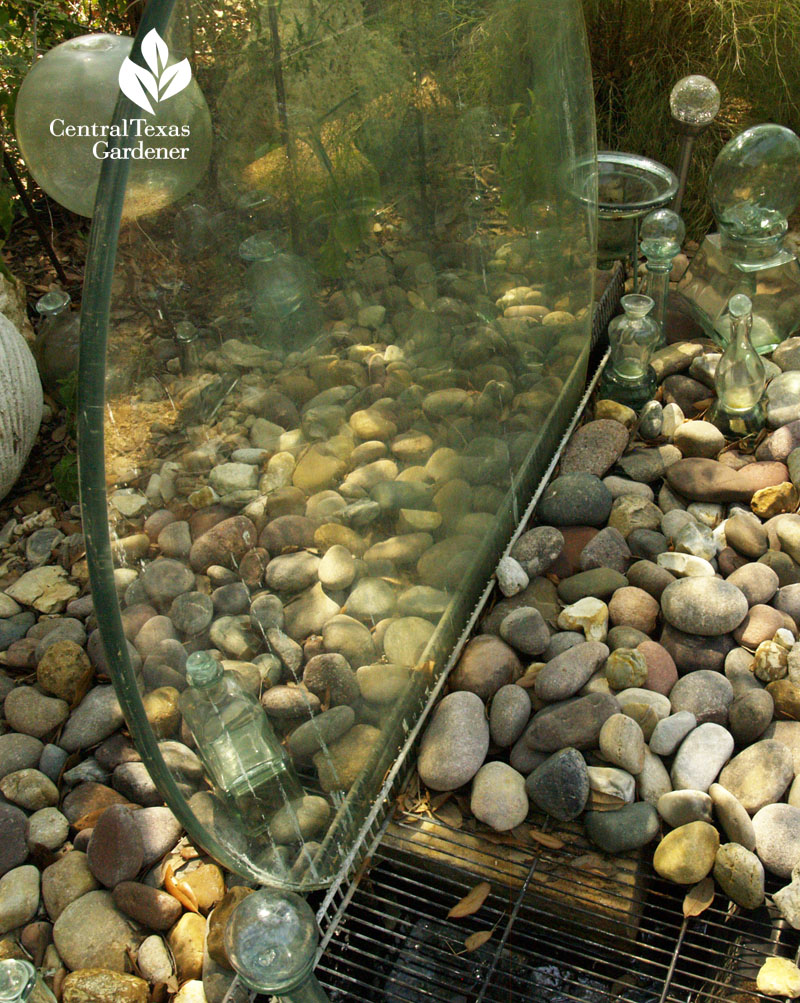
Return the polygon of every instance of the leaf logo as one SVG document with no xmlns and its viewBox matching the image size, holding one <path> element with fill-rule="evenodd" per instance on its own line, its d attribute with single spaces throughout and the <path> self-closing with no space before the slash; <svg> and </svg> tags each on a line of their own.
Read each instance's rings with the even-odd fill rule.
<svg viewBox="0 0 800 1003">
<path fill-rule="evenodd" d="M 142 55 L 149 69 L 145 69 L 126 57 L 122 64 L 119 73 L 119 85 L 122 93 L 144 110 L 152 114 L 154 110 L 151 101 L 156 104 L 176 95 L 188 86 L 191 81 L 191 68 L 187 58 L 168 67 L 169 53 L 168 47 L 155 29 L 151 29 L 143 40 L 141 47 Z"/>
</svg>

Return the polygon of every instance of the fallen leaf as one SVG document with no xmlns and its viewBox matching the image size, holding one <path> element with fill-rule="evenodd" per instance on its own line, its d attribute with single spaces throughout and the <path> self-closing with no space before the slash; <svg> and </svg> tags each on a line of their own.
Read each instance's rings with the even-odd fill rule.
<svg viewBox="0 0 800 1003">
<path fill-rule="evenodd" d="M 613 864 L 596 854 L 589 853 L 576 857 L 572 860 L 572 866 L 576 868 L 598 876 L 609 877 L 613 875 L 615 871 Z"/>
<path fill-rule="evenodd" d="M 452 791 L 448 791 L 435 796 L 430 799 L 431 810 L 434 812 L 438 811 L 452 796 Z"/>
<path fill-rule="evenodd" d="M 439 809 L 435 811 L 435 817 L 441 822 L 453 829 L 460 829 L 463 823 L 463 816 L 457 805 L 452 802 L 442 805 Z"/>
<path fill-rule="evenodd" d="M 550 834 L 542 832 L 536 829 L 529 829 L 529 835 L 534 841 L 548 848 L 555 850 L 562 849 L 565 845 L 563 841 L 559 838 Z"/>
<path fill-rule="evenodd" d="M 471 952 L 483 946 L 493 936 L 493 930 L 483 930 L 475 933 L 466 938 L 465 943 L 466 952 Z"/>
<path fill-rule="evenodd" d="M 491 891 L 491 885 L 487 882 L 481 882 L 476 885 L 454 906 L 450 910 L 447 915 L 447 918 L 462 918 L 473 914 L 477 912 L 483 904 Z"/>
<path fill-rule="evenodd" d="M 175 879 L 172 866 L 167 864 L 164 871 L 164 887 L 166 891 L 174 897 L 187 909 L 198 914 L 200 912 L 196 896 L 193 890 L 189 885 L 182 881 Z"/>
<path fill-rule="evenodd" d="M 683 906 L 683 915 L 685 918 L 697 916 L 703 913 L 711 904 L 713 900 L 715 891 L 712 877 L 707 877 L 692 887 L 687 893 L 684 899 Z"/>
</svg>

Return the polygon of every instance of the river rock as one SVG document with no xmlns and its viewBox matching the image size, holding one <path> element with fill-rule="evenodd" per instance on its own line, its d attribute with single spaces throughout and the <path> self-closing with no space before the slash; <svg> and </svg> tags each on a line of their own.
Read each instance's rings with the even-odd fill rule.
<svg viewBox="0 0 800 1003">
<path fill-rule="evenodd" d="M 789 878 L 793 869 L 800 859 L 800 809 L 784 803 L 768 804 L 759 810 L 752 819 L 756 842 L 756 852 L 767 870 L 782 878 Z"/>
<path fill-rule="evenodd" d="M 680 884 L 693 884 L 701 880 L 710 873 L 714 865 L 719 845 L 719 835 L 713 826 L 703 821 L 696 821 L 674 829 L 662 839 L 654 854 L 653 865 L 659 875 Z"/>
<path fill-rule="evenodd" d="M 742 751 L 725 766 L 719 776 L 719 783 L 738 799 L 751 816 L 762 808 L 779 800 L 787 789 L 794 775 L 792 755 L 786 747 L 774 740 L 764 740 L 755 743 Z"/>
<path fill-rule="evenodd" d="M 434 790 L 454 790 L 472 779 L 482 764 L 489 747 L 490 734 L 483 701 L 472 691 L 455 691 L 445 697 L 437 707 L 421 741 L 418 759 L 418 771 L 424 784 Z"/>
<path fill-rule="evenodd" d="M 713 872 L 714 879 L 725 894 L 735 903 L 746 909 L 756 909 L 764 902 L 764 868 L 757 855 L 735 841 L 720 846 L 716 856 Z"/>
<path fill-rule="evenodd" d="M 131 880 L 143 866 L 144 850 L 140 833 L 133 819 L 133 812 L 125 805 L 112 805 L 103 812 L 95 823 L 87 851 L 87 861 L 94 876 L 106 887 L 112 888 L 121 881 Z"/>
<path fill-rule="evenodd" d="M 541 700 L 548 702 L 562 700 L 574 695 L 604 663 L 609 656 L 609 649 L 605 644 L 594 641 L 589 641 L 569 649 L 546 663 L 537 676 L 534 686 L 537 697 Z"/>
<path fill-rule="evenodd" d="M 687 735 L 697 727 L 697 721 L 693 713 L 689 711 L 681 711 L 660 720 L 657 724 L 651 736 L 649 743 L 651 751 L 659 755 L 671 755 Z"/>
<path fill-rule="evenodd" d="M 128 951 L 135 952 L 141 937 L 136 934 L 127 920 L 114 906 L 111 893 L 106 891 L 90 891 L 67 906 L 55 922 L 53 932 L 55 945 L 66 966 L 73 970 L 96 967 L 124 973 L 128 965 Z"/>
<path fill-rule="evenodd" d="M 539 503 L 537 515 L 542 522 L 559 526 L 603 526 L 607 521 L 613 500 L 610 492 L 598 477 L 589 473 L 571 473 L 555 478 L 545 490 Z"/>
<path fill-rule="evenodd" d="M 90 747 L 100 742 L 122 726 L 124 718 L 113 687 L 109 685 L 101 685 L 90 690 L 70 717 L 60 737 L 59 744 L 69 752 Z"/>
<path fill-rule="evenodd" d="M 50 646 L 39 660 L 37 667 L 37 682 L 45 692 L 61 699 L 73 706 L 79 702 L 89 686 L 93 673 L 91 662 L 85 651 L 74 641 L 60 640 Z"/>
<path fill-rule="evenodd" d="M 512 547 L 510 552 L 511 556 L 521 564 L 530 578 L 537 576 L 549 568 L 562 551 L 564 544 L 564 537 L 558 530 L 551 526 L 540 526 L 528 531 L 521 535 Z"/>
<path fill-rule="evenodd" d="M 631 560 L 631 553 L 628 543 L 622 533 L 612 526 L 608 526 L 596 534 L 581 550 L 579 558 L 579 564 L 582 571 L 588 571 L 594 569 L 602 569 L 624 574 Z"/>
<path fill-rule="evenodd" d="M 710 722 L 725 725 L 728 720 L 729 709 L 734 699 L 734 693 L 732 685 L 724 675 L 708 670 L 697 670 L 682 677 L 675 683 L 669 695 L 673 712 L 688 711 L 692 713 L 699 724 Z"/>
<path fill-rule="evenodd" d="M 535 607 L 523 606 L 511 611 L 500 623 L 499 630 L 501 638 L 518 651 L 527 655 L 538 655 L 545 651 L 550 641 L 550 631 L 541 614 Z"/>
<path fill-rule="evenodd" d="M 748 563 L 739 568 L 727 577 L 728 583 L 736 586 L 745 596 L 750 607 L 768 603 L 775 595 L 779 586 L 779 577 L 773 569 L 762 563 Z"/>
<path fill-rule="evenodd" d="M 9 725 L 18 732 L 40 738 L 55 730 L 68 718 L 69 706 L 66 701 L 46 696 L 32 686 L 18 686 L 10 691 L 4 702 L 4 715 Z"/>
<path fill-rule="evenodd" d="M 570 821 L 578 817 L 585 807 L 590 794 L 589 775 L 584 758 L 578 750 L 573 748 L 565 748 L 551 755 L 531 772 L 526 781 L 525 787 L 528 795 L 541 810 L 561 821 Z"/>
<path fill-rule="evenodd" d="M 772 462 L 752 463 L 737 471 L 719 461 L 705 458 L 686 458 L 672 464 L 665 474 L 670 487 L 681 496 L 697 501 L 716 502 L 744 502 L 749 503 L 754 493 L 761 488 L 782 483 L 788 479 L 788 471 L 784 464 Z"/>
<path fill-rule="evenodd" d="M 527 816 L 529 805 L 525 787 L 525 778 L 510 766 L 501 762 L 491 762 L 481 767 L 473 779 L 470 803 L 470 807 L 475 817 L 497 831 L 506 831 L 520 825 Z"/>
<path fill-rule="evenodd" d="M 514 684 L 507 684 L 499 689 L 492 699 L 489 718 L 490 734 L 493 742 L 502 748 L 510 748 L 519 738 L 527 725 L 531 712 L 531 699 L 526 690 Z"/>
<path fill-rule="evenodd" d="M 534 751 L 551 752 L 568 747 L 573 747 L 579 750 L 595 747 L 603 724 L 611 715 L 620 711 L 618 700 L 609 694 L 594 693 L 548 707 L 534 715 L 524 735 L 525 743 Z"/>
<path fill-rule="evenodd" d="M 39 770 L 33 769 L 26 769 L 7 774 L 0 781 L 0 793 L 10 802 L 28 811 L 35 812 L 41 809 L 55 806 L 59 799 L 59 792 L 52 780 Z"/>
<path fill-rule="evenodd" d="M 150 929 L 160 931 L 166 931 L 174 925 L 182 914 L 181 904 L 172 895 L 148 885 L 126 880 L 117 884 L 113 891 L 113 900 L 118 909 L 137 922 Z"/>
<path fill-rule="evenodd" d="M 560 470 L 562 475 L 581 472 L 593 474 L 601 478 L 623 453 L 628 443 L 629 433 L 621 423 L 607 419 L 599 419 L 585 424 L 573 434 L 562 456 Z"/>
<path fill-rule="evenodd" d="M 484 634 L 472 638 L 465 647 L 450 677 L 450 690 L 465 690 L 477 694 L 482 700 L 487 701 L 503 686 L 516 681 L 522 674 L 522 666 L 516 654 L 510 646 L 495 636 Z"/>
<path fill-rule="evenodd" d="M 658 835 L 659 827 L 658 814 L 651 804 L 643 802 L 626 805 L 614 811 L 588 811 L 584 817 L 584 822 L 589 839 L 607 853 L 615 854 L 637 849 L 652 841 Z"/>
<path fill-rule="evenodd" d="M 108 1000 L 114 1000 L 118 1003 L 149 1003 L 149 989 L 146 980 L 137 976 L 96 967 L 80 969 L 67 975 L 63 982 L 62 1003 L 104 1003 Z"/>
<path fill-rule="evenodd" d="M 661 605 L 664 616 L 673 627 L 685 633 L 704 636 L 713 636 L 727 633 L 735 629 L 746 616 L 749 608 L 746 598 L 738 588 L 723 580 L 700 578 L 685 578 L 670 584 L 661 596 Z"/>
<path fill-rule="evenodd" d="M 673 789 L 693 789 L 707 792 L 709 787 L 716 779 L 721 769 L 730 758 L 734 748 L 734 740 L 730 733 L 719 724 L 709 722 L 701 725 L 690 732 L 678 748 L 671 771 Z"/>
<path fill-rule="evenodd" d="M 31 865 L 24 865 L 10 870 L 0 878 L 0 936 L 29 922 L 35 915 L 39 905 L 40 877 L 38 869 Z"/>
<path fill-rule="evenodd" d="M 189 912 L 183 914 L 177 924 L 173 927 L 168 936 L 168 943 L 175 961 L 177 975 L 180 981 L 195 979 L 200 979 L 202 973 L 206 924 L 205 918 L 195 913 Z"/>
<path fill-rule="evenodd" d="M 609 762 L 632 774 L 638 774 L 644 766 L 645 750 L 644 736 L 638 723 L 624 714 L 614 714 L 603 724 L 599 736 L 599 747 L 604 758 Z"/>
<path fill-rule="evenodd" d="M 710 784 L 709 791 L 719 823 L 729 840 L 740 844 L 750 851 L 755 850 L 756 844 L 755 833 L 750 816 L 736 797 L 718 783 Z"/>
</svg>

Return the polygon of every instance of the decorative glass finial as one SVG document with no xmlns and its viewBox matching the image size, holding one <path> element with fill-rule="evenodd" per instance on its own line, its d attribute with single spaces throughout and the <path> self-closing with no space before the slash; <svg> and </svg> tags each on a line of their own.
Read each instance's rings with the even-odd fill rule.
<svg viewBox="0 0 800 1003">
<path fill-rule="evenodd" d="M 186 662 L 187 689 L 181 694 L 180 707 L 185 722 L 192 734 L 200 757 L 210 777 L 229 808 L 240 817 L 251 836 L 266 832 L 270 820 L 278 810 L 287 808 L 303 797 L 304 792 L 286 752 L 278 740 L 264 710 L 256 698 L 244 690 L 231 673 L 224 673 L 221 665 L 207 651 L 190 654 Z M 303 841 L 297 825 L 298 841 Z"/>
<path fill-rule="evenodd" d="M 303 898 L 294 893 L 263 887 L 247 897 L 234 909 L 225 931 L 225 944 L 229 960 L 239 977 L 249 988 L 265 993 L 273 994 L 286 1003 L 331 1003 L 313 973 L 318 937 L 314 913 Z"/>
<path fill-rule="evenodd" d="M 654 394 L 657 383 L 656 373 L 650 364 L 650 358 L 659 340 L 660 330 L 655 320 L 649 315 L 655 303 L 649 296 L 630 294 L 621 299 L 624 314 L 615 318 L 609 325 L 610 358 L 603 373 L 600 389 L 601 395 L 637 409 L 644 405 Z"/>
<path fill-rule="evenodd" d="M 670 94 L 670 111 L 676 123 L 693 128 L 703 129 L 711 124 L 719 112 L 721 100 L 720 91 L 713 81 L 703 75 L 693 74 L 683 78 L 676 83 Z"/>
<path fill-rule="evenodd" d="M 764 364 L 750 341 L 750 334 L 753 324 L 752 302 L 745 294 L 737 294 L 731 298 L 728 307 L 731 335 L 727 346 L 718 364 L 715 376 L 715 386 L 717 401 L 712 412 L 712 420 L 726 433 L 740 435 L 758 431 L 764 425 L 764 414 L 760 403 L 766 383 Z"/>
<path fill-rule="evenodd" d="M 715 83 L 705 76 L 699 75 L 690 75 L 683 78 L 674 86 L 670 95 L 670 108 L 674 124 L 681 137 L 680 151 L 676 168 L 678 179 L 678 188 L 673 207 L 676 214 L 680 212 L 685 191 L 694 143 L 698 136 L 711 125 L 719 112 L 720 104 L 720 93 Z"/>
<path fill-rule="evenodd" d="M 55 1003 L 55 997 L 37 974 L 35 967 L 28 960 L 16 959 L 5 959 L 0 962 L 0 1003 L 25 1003 L 36 998 L 37 1003 Z"/>
<path fill-rule="evenodd" d="M 648 273 L 647 286 L 648 295 L 654 300 L 653 318 L 659 326 L 660 331 L 659 346 L 666 343 L 666 317 L 670 275 L 674 258 L 680 252 L 685 235 L 685 226 L 680 216 L 672 210 L 662 209 L 650 213 L 643 221 L 640 232 L 641 239 L 640 248 L 647 260 L 646 265 Z"/>
</svg>

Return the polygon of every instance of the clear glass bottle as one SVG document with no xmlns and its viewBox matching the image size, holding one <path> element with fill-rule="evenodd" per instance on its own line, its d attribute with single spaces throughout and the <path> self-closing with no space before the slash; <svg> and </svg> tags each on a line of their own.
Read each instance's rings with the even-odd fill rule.
<svg viewBox="0 0 800 1003">
<path fill-rule="evenodd" d="M 680 252 L 685 234 L 685 226 L 680 216 L 668 208 L 653 211 L 644 219 L 640 232 L 641 239 L 640 248 L 646 259 L 647 276 L 646 293 L 655 301 L 652 316 L 659 326 L 660 332 L 658 347 L 666 345 L 666 323 L 670 276 L 674 259 Z"/>
<path fill-rule="evenodd" d="M 70 310 L 71 297 L 63 290 L 55 289 L 39 298 L 35 306 L 42 319 L 40 323 L 34 348 L 34 353 L 43 385 L 50 394 L 58 394 L 61 382 L 77 371 L 80 330 L 80 312 Z"/>
<path fill-rule="evenodd" d="M 55 997 L 39 975 L 36 969 L 29 961 L 20 959 L 5 959 L 0 962 L 0 1003 L 56 1003 Z"/>
<path fill-rule="evenodd" d="M 250 988 L 264 993 L 273 994 L 284 1003 L 329 1003 L 329 999 L 313 973 L 318 936 L 314 913 L 304 899 L 293 893 L 263 887 L 245 898 L 232 913 L 225 931 L 225 944 L 231 964 L 241 980 Z"/>
<path fill-rule="evenodd" d="M 712 412 L 712 420 L 725 432 L 736 435 L 751 433 L 763 427 L 764 417 L 761 401 L 766 382 L 764 364 L 749 339 L 753 323 L 752 303 L 744 294 L 737 294 L 731 298 L 728 309 L 731 335 L 727 346 L 718 364 L 715 377 L 716 403 Z"/>
<path fill-rule="evenodd" d="M 269 820 L 280 809 L 301 799 L 304 793 L 293 766 L 275 734 L 263 709 L 256 698 L 246 692 L 232 675 L 223 671 L 222 665 L 207 652 L 195 652 L 186 659 L 186 676 L 189 686 L 181 693 L 180 708 L 185 722 L 193 737 L 209 778 L 230 809 L 241 818 L 250 835 L 260 835 L 267 831 Z"/>
<path fill-rule="evenodd" d="M 709 180 L 709 195 L 719 232 L 706 237 L 679 284 L 678 293 L 706 332 L 724 347 L 730 337 L 730 316 L 725 307 L 732 296 L 740 292 L 748 296 L 753 306 L 752 345 L 761 354 L 769 353 L 800 327 L 800 267 L 794 255 L 783 246 L 789 218 L 800 200 L 800 138 L 790 130 L 774 124 L 762 124 L 747 130 L 726 144 L 715 161 Z"/>
<path fill-rule="evenodd" d="M 623 403 L 636 409 L 644 405 L 654 394 L 657 383 L 656 373 L 650 363 L 650 358 L 659 340 L 660 328 L 650 314 L 654 305 L 652 298 L 639 294 L 630 294 L 621 299 L 624 314 L 613 319 L 609 326 L 609 337 L 611 354 L 602 376 L 600 391 L 602 397 Z"/>
</svg>

